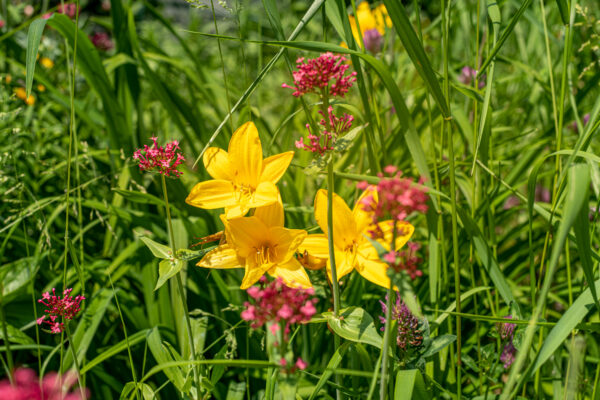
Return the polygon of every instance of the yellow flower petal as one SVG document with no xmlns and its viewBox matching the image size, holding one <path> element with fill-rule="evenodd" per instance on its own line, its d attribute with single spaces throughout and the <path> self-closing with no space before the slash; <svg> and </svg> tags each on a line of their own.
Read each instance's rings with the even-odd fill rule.
<svg viewBox="0 0 600 400">
<path fill-rule="evenodd" d="M 398 250 L 404 246 L 412 236 L 414 230 L 414 226 L 407 222 L 403 221 L 398 221 L 396 224 L 396 228 L 397 232 L 396 234 L 395 249 Z M 390 250 L 389 244 L 392 242 L 394 222 L 392 220 L 388 220 L 379 223 L 378 225 L 383 233 L 383 238 L 378 238 L 377 241 L 381 243 L 386 250 Z"/>
<path fill-rule="evenodd" d="M 228 244 L 224 244 L 219 246 L 215 249 L 207 253 L 197 264 L 197 266 L 205 268 L 216 268 L 220 269 L 239 268 L 244 268 L 243 261 L 239 259 L 235 250 Z"/>
<path fill-rule="evenodd" d="M 288 152 L 282 153 L 271 156 L 263 160 L 263 168 L 260 180 L 261 182 L 265 181 L 269 181 L 275 184 L 279 181 L 285 172 L 292 160 L 294 155 L 293 150 Z"/>
<path fill-rule="evenodd" d="M 388 266 L 384 262 L 364 259 L 360 255 L 357 257 L 359 262 L 359 266 L 357 270 L 364 278 L 376 284 L 385 288 L 389 288 L 391 282 L 387 274 L 387 270 Z"/>
<path fill-rule="evenodd" d="M 254 208 L 266 206 L 279 201 L 279 191 L 276 185 L 271 182 L 266 181 L 259 184 L 252 196 L 248 204 L 249 207 Z"/>
<path fill-rule="evenodd" d="M 340 249 L 344 249 L 352 245 L 353 241 L 358 240 L 358 234 L 352 213 L 349 208 L 341 197 L 333 192 L 333 239 L 335 246 Z M 327 233 L 327 191 L 320 188 L 315 198 L 315 217 L 318 224 L 326 235 Z"/>
<path fill-rule="evenodd" d="M 358 24 L 360 25 L 360 29 L 361 33 L 363 33 L 371 29 L 376 28 L 376 20 L 373 14 L 370 9 L 370 5 L 366 2 L 362 2 L 357 9 L 357 14 Z"/>
<path fill-rule="evenodd" d="M 237 202 L 234 187 L 231 182 L 224 180 L 210 180 L 196 184 L 186 199 L 186 203 L 200 208 L 209 209 L 214 209 L 233 206 Z"/>
<path fill-rule="evenodd" d="M 372 224 L 373 216 L 373 212 L 364 210 L 364 206 L 362 203 L 363 199 L 371 195 L 376 203 L 378 201 L 378 197 L 377 192 L 373 186 L 369 186 L 361 195 L 356 202 L 352 212 L 356 225 L 357 232 L 361 234 L 366 232 L 368 226 Z"/>
<path fill-rule="evenodd" d="M 260 219 L 265 225 L 269 227 L 273 227 L 277 226 L 282 227 L 284 226 L 284 212 L 283 207 L 280 201 L 277 201 L 267 206 L 259 207 L 255 209 L 254 216 Z"/>
<path fill-rule="evenodd" d="M 352 272 L 355 267 L 355 263 L 356 259 L 355 255 L 350 252 L 339 251 L 335 251 L 336 267 L 337 280 L 339 281 L 341 279 L 345 276 Z M 332 276 L 330 259 L 327 262 L 327 270 L 328 276 L 330 281 L 333 281 Z"/>
<path fill-rule="evenodd" d="M 306 231 L 297 229 L 287 229 L 280 226 L 276 226 L 269 229 L 269 236 L 276 246 L 274 250 L 276 257 L 276 263 L 284 263 L 288 261 L 292 258 L 298 247 L 303 241 L 307 234 Z"/>
<path fill-rule="evenodd" d="M 251 122 L 247 122 L 235 131 L 229 143 L 228 153 L 230 162 L 234 168 L 235 172 L 234 182 L 239 185 L 245 185 L 251 188 L 257 188 L 262 171 L 263 164 L 261 144 L 256 126 Z"/>
<path fill-rule="evenodd" d="M 309 254 L 315 257 L 322 258 L 329 258 L 329 254 L 327 237 L 323 234 L 312 234 L 306 236 L 301 244 L 298 249 L 298 253 L 304 253 L 305 251 Z"/>
<path fill-rule="evenodd" d="M 312 285 L 305 270 L 295 258 L 291 258 L 287 263 L 274 265 L 268 272 L 273 277 L 282 279 L 285 285 L 292 287 L 310 288 Z"/>
<path fill-rule="evenodd" d="M 235 218 L 228 221 L 227 226 L 227 238 L 232 246 L 240 257 L 246 258 L 250 257 L 254 260 L 254 255 L 260 250 L 261 244 L 269 235 L 269 229 L 257 217 L 251 216 L 253 217 L 247 217 Z"/>
<path fill-rule="evenodd" d="M 393 25 L 386 8 L 384 4 L 381 4 L 373 10 L 373 15 L 376 22 L 376 27 L 381 34 L 385 33 L 385 28 L 387 27 L 391 28 Z"/>
<path fill-rule="evenodd" d="M 263 266 L 254 266 L 247 264 L 245 268 L 245 274 L 242 282 L 240 288 L 244 290 L 248 288 L 258 281 L 263 274 L 269 269 L 271 268 L 271 265 Z"/>
<path fill-rule="evenodd" d="M 233 171 L 231 163 L 229 161 L 228 153 L 220 148 L 214 147 L 209 147 L 205 152 L 203 156 L 203 163 L 209 174 L 215 179 L 227 180 L 232 181 L 233 179 Z"/>
</svg>

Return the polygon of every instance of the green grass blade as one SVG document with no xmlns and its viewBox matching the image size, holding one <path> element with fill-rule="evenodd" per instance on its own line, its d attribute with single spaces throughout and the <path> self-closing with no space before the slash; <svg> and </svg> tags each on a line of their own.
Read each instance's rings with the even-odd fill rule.
<svg viewBox="0 0 600 400">
<path fill-rule="evenodd" d="M 38 51 L 40 42 L 47 20 L 42 18 L 39 18 L 32 22 L 29 28 L 27 36 L 26 63 L 26 96 L 29 97 L 32 87 Z"/>
<path fill-rule="evenodd" d="M 319 392 L 324 386 L 327 382 L 328 379 L 332 376 L 334 371 L 338 368 L 347 350 L 351 343 L 349 342 L 344 342 L 335 352 L 329 361 L 327 365 L 327 369 L 325 371 L 320 377 L 311 394 L 308 400 L 313 400 L 319 393 Z"/>
<path fill-rule="evenodd" d="M 404 46 L 416 69 L 425 82 L 432 96 L 436 102 L 443 116 L 447 118 L 450 117 L 450 111 L 430 62 L 419 39 L 412 26 L 406 11 L 402 3 L 396 0 L 383 0 L 394 27 Z"/>
</svg>

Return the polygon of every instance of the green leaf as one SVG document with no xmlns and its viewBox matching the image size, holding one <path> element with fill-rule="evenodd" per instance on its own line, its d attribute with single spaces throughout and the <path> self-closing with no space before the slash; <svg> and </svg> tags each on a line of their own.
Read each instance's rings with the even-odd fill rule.
<svg viewBox="0 0 600 400">
<path fill-rule="evenodd" d="M 432 96 L 436 102 L 443 116 L 447 118 L 450 117 L 450 111 L 448 105 L 440 87 L 438 80 L 432 68 L 428 58 L 418 37 L 414 30 L 404 7 L 400 1 L 394 0 L 384 0 L 383 2 L 393 23 L 393 25 L 416 69 L 425 82 Z"/>
<path fill-rule="evenodd" d="M 423 357 L 429 357 L 437 353 L 452 343 L 456 340 L 456 335 L 446 334 L 445 335 L 437 336 L 432 339 L 428 347 L 424 353 L 423 352 Z"/>
<path fill-rule="evenodd" d="M 35 343 L 28 335 L 14 326 L 6 323 L 6 328 L 8 336 L 8 340 L 13 343 L 15 343 L 23 345 L 27 345 Z M 0 339 L 6 341 L 4 337 L 4 329 L 0 329 Z M 1 322 L 0 325 L 1 328 Z"/>
<path fill-rule="evenodd" d="M 354 128 L 344 136 L 337 139 L 334 146 L 334 150 L 338 153 L 342 153 L 348 149 L 354 144 L 354 140 L 357 136 L 367 125 L 361 125 Z"/>
<path fill-rule="evenodd" d="M 116 192 L 128 200 L 136 203 L 147 204 L 152 204 L 162 206 L 166 205 L 163 200 L 151 194 L 141 192 L 137 191 L 125 190 L 117 188 L 112 188 L 112 191 Z"/>
<path fill-rule="evenodd" d="M 589 190 L 587 190 L 583 199 L 583 205 L 578 213 L 577 218 L 573 226 L 581 263 L 585 278 L 591 291 L 595 303 L 598 311 L 600 311 L 600 304 L 598 300 L 597 293 L 594 284 L 594 278 L 593 263 L 591 253 L 591 249 L 589 215 L 588 198 L 589 200 Z"/>
<path fill-rule="evenodd" d="M 183 267 L 185 261 L 179 260 L 162 260 L 159 264 L 159 276 L 154 290 L 158 290 L 166 281 L 177 274 Z"/>
<path fill-rule="evenodd" d="M 203 257 L 207 253 L 216 248 L 218 246 L 211 246 L 204 249 L 199 250 L 195 250 L 184 248 L 178 249 L 176 252 L 176 258 L 184 261 L 188 261 Z"/>
<path fill-rule="evenodd" d="M 72 336 L 72 342 L 68 344 L 74 347 L 79 364 L 82 365 L 82 362 L 93 339 L 97 332 L 98 327 L 108 307 L 112 298 L 112 291 L 103 288 L 97 292 L 86 307 L 82 316 L 77 317 L 80 321 L 75 331 Z M 68 370 L 72 365 L 73 361 L 72 352 L 68 350 L 65 354 L 63 365 L 63 372 Z"/>
<path fill-rule="evenodd" d="M 129 347 L 132 347 L 138 343 L 143 341 L 148 333 L 150 329 L 146 329 L 129 336 L 128 340 L 124 340 L 108 348 L 103 350 L 100 354 L 93 359 L 89 361 L 81 368 L 80 372 L 82 375 L 89 371 L 97 365 L 111 358 L 121 352 L 125 350 Z"/>
<path fill-rule="evenodd" d="M 309 400 L 313 400 L 319 393 L 319 392 L 324 386 L 327 382 L 328 379 L 332 376 L 334 371 L 338 368 L 345 354 L 349 347 L 350 342 L 344 342 L 335 352 L 330 359 L 325 370 L 319 379 L 313 390 L 312 394 L 310 395 Z"/>
<path fill-rule="evenodd" d="M 411 370 L 399 370 L 396 376 L 394 395 L 394 400 L 409 400 L 413 399 L 423 400 L 432 398 L 431 393 L 426 387 L 422 375 L 418 369 L 413 369 Z"/>
<path fill-rule="evenodd" d="M 156 395 L 153 390 L 148 384 L 142 383 L 137 383 L 137 391 L 141 393 L 144 400 L 149 400 L 156 399 Z M 134 389 L 136 388 L 136 384 L 133 382 L 129 382 L 124 386 L 120 395 L 119 400 L 129 400 L 134 398 Z"/>
<path fill-rule="evenodd" d="M 184 391 L 185 383 L 185 378 L 179 366 L 188 366 L 192 364 L 189 362 L 175 362 L 169 352 L 165 349 L 158 328 L 154 328 L 147 334 L 147 342 L 151 352 L 158 365 L 146 374 L 146 378 L 156 370 L 155 372 L 162 370 L 168 378 L 175 386 L 179 391 Z M 160 366 L 160 370 L 156 368 Z"/>
<path fill-rule="evenodd" d="M 26 95 L 28 98 L 31 93 L 38 52 L 40 42 L 47 20 L 43 18 L 39 18 L 32 22 L 30 25 L 27 36 L 26 65 Z"/>
<path fill-rule="evenodd" d="M 555 352 L 564 342 L 577 326 L 594 307 L 594 300 L 590 288 L 586 288 L 566 311 L 549 333 L 544 342 L 534 362 L 533 367 L 529 373 L 530 376 L 534 374 Z M 600 292 L 600 279 L 595 282 L 594 289 Z"/>
<path fill-rule="evenodd" d="M 174 255 L 172 253 L 172 249 L 165 245 L 156 242 L 145 236 L 141 236 L 140 238 L 144 243 L 151 251 L 155 257 L 163 259 L 167 259 L 171 260 L 174 259 Z"/>
<path fill-rule="evenodd" d="M 332 312 L 323 313 L 327 320 L 330 327 L 335 333 L 343 338 L 354 342 L 370 344 L 381 349 L 382 343 L 382 339 L 374 325 L 373 318 L 363 309 L 359 307 L 350 307 L 340 311 L 339 317 L 334 317 Z"/>
</svg>

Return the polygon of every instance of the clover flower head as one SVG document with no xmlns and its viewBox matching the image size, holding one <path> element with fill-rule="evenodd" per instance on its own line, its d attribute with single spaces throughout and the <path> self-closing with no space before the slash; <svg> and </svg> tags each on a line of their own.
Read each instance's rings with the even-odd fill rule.
<svg viewBox="0 0 600 400">
<path fill-rule="evenodd" d="M 402 171 L 400 171 L 394 166 L 391 165 L 384 168 L 385 176 L 381 173 L 377 173 L 381 179 L 375 187 L 377 194 L 377 200 L 373 195 L 367 196 L 362 199 L 363 210 L 372 212 L 373 219 L 373 223 L 389 218 L 400 222 L 414 212 L 426 213 L 428 209 L 427 202 L 428 197 L 424 189 L 414 186 L 412 180 L 407 178 L 402 178 Z M 368 183 L 363 181 L 358 184 L 358 187 L 363 190 L 369 187 Z M 419 183 L 421 184 L 425 181 L 420 178 Z"/>
<path fill-rule="evenodd" d="M 65 15 L 72 19 L 77 11 L 77 5 L 74 3 L 69 3 L 62 5 L 62 4 L 57 7 L 57 12 Z"/>
<path fill-rule="evenodd" d="M 423 260 L 417 255 L 417 251 L 421 248 L 420 244 L 413 242 L 408 242 L 405 248 L 399 251 L 390 251 L 384 255 L 384 259 L 395 271 L 404 271 L 413 279 L 422 276 L 423 272 L 418 267 Z"/>
<path fill-rule="evenodd" d="M 461 73 L 459 77 L 460 82 L 466 85 L 470 85 L 477 76 L 479 80 L 478 84 L 478 88 L 481 89 L 485 86 L 486 82 L 486 75 L 484 74 L 479 77 L 477 75 L 478 71 L 468 66 L 462 67 Z"/>
<path fill-rule="evenodd" d="M 383 37 L 379 30 L 375 28 L 368 30 L 364 32 L 363 37 L 364 44 L 366 49 L 371 53 L 376 54 L 380 52 L 382 47 L 383 41 Z"/>
<path fill-rule="evenodd" d="M 304 142 L 304 138 L 301 137 L 295 144 L 297 148 L 301 149 L 322 155 L 329 151 L 333 150 L 336 140 L 349 131 L 354 120 L 353 116 L 344 113 L 342 117 L 337 117 L 333 111 L 333 107 L 329 105 L 327 117 L 320 109 L 319 113 L 323 117 L 318 124 L 323 128 L 318 132 L 312 132 L 309 124 L 305 124 L 309 133 L 307 137 L 310 143 Z"/>
<path fill-rule="evenodd" d="M 405 355 L 412 350 L 420 348 L 423 343 L 423 334 L 419 327 L 419 321 L 417 317 L 413 315 L 397 293 L 396 300 L 396 304 L 393 306 L 391 314 L 393 320 L 397 321 L 398 329 L 396 339 L 397 344 L 402 354 Z M 380 300 L 380 302 L 384 316 L 379 316 L 380 321 L 384 326 L 381 327 L 381 331 L 385 330 L 387 307 L 386 302 Z"/>
<path fill-rule="evenodd" d="M 313 288 L 306 289 L 289 287 L 284 284 L 283 280 L 279 278 L 267 284 L 267 279 L 263 276 L 260 280 L 262 288 L 255 286 L 250 287 L 247 291 L 248 295 L 254 300 L 254 304 L 246 301 L 244 305 L 246 308 L 241 314 L 242 319 L 250 322 L 252 328 L 258 328 L 268 323 L 276 323 L 271 325 L 272 329 L 277 330 L 281 323 L 284 327 L 284 336 L 286 339 L 290 331 L 291 324 L 302 323 L 308 322 L 316 312 L 315 305 L 319 299 L 311 298 L 314 294 Z"/>
<path fill-rule="evenodd" d="M 111 50 L 114 46 L 114 44 L 111 39 L 109 35 L 105 32 L 96 32 L 90 38 L 92 43 L 96 48 L 100 50 L 105 51 Z"/>
<path fill-rule="evenodd" d="M 44 376 L 41 384 L 36 374 L 33 370 L 26 368 L 18 368 L 14 373 L 14 385 L 7 379 L 0 381 L 0 398 L 14 400 L 84 400 L 79 392 L 69 393 L 77 380 L 76 374 L 72 372 L 68 372 L 63 375 L 61 379 L 57 373 L 50 373 Z M 89 392 L 85 397 L 89 397 Z"/>
<path fill-rule="evenodd" d="M 500 359 L 504 364 L 504 368 L 507 369 L 511 366 L 515 359 L 515 355 L 517 351 L 513 343 L 514 333 L 516 328 L 516 324 L 510 323 L 496 323 L 496 329 L 501 339 L 504 343 L 504 347 L 500 357 Z M 503 318 L 508 319 L 513 319 L 512 315 L 508 315 Z"/>
<path fill-rule="evenodd" d="M 281 87 L 295 89 L 293 95 L 298 97 L 308 93 L 315 93 L 322 94 L 326 93 L 330 96 L 337 96 L 344 97 L 356 79 L 356 71 L 346 75 L 347 70 L 349 66 L 345 57 L 328 52 L 316 58 L 307 60 L 303 57 L 298 58 L 296 62 L 296 71 L 293 71 L 294 86 L 283 83 Z"/>
<path fill-rule="evenodd" d="M 183 163 L 185 160 L 184 156 L 177 151 L 180 151 L 179 142 L 176 140 L 169 142 L 163 147 L 158 145 L 158 139 L 155 137 L 151 137 L 153 143 L 152 147 L 145 145 L 143 149 L 139 149 L 134 152 L 133 158 L 139 162 L 140 171 L 150 171 L 156 168 L 160 174 L 162 174 L 168 177 L 172 175 L 179 178 L 183 173 L 177 170 L 177 166 Z"/>
<path fill-rule="evenodd" d="M 61 333 L 64 328 L 64 322 L 60 321 L 61 316 L 64 320 L 69 321 L 75 317 L 80 312 L 81 302 L 86 299 L 84 296 L 80 295 L 73 297 L 69 294 L 72 292 L 72 288 L 66 289 L 63 292 L 63 297 L 59 296 L 56 296 L 55 287 L 52 290 L 52 295 L 48 292 L 43 293 L 42 298 L 37 301 L 45 306 L 46 306 L 45 315 L 38 319 L 37 322 L 40 326 L 43 322 L 49 325 L 52 333 Z"/>
</svg>

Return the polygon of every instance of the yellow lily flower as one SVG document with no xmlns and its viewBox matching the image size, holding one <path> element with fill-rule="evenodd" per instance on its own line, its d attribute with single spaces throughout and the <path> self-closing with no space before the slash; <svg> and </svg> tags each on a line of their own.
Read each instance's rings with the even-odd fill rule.
<svg viewBox="0 0 600 400">
<path fill-rule="evenodd" d="M 245 268 L 245 274 L 240 289 L 246 289 L 255 283 L 266 273 L 274 277 L 281 278 L 285 284 L 291 287 L 297 287 L 308 288 L 312 286 L 306 272 L 294 255 L 307 234 L 304 230 L 284 228 L 284 218 L 283 207 L 279 201 L 268 206 L 257 208 L 253 216 L 249 217 L 241 217 L 228 220 L 222 218 L 225 224 L 226 243 L 219 246 L 205 255 L 197 265 L 201 267 L 222 269 L 237 268 Z"/>
<path fill-rule="evenodd" d="M 354 38 L 359 44 L 361 41 L 360 36 L 364 36 L 364 32 L 375 29 L 382 35 L 385 33 L 385 27 L 389 28 L 393 26 L 384 4 L 382 4 L 371 11 L 370 4 L 366 1 L 362 1 L 357 8 L 356 17 L 349 15 L 349 20 Z M 360 35 L 359 34 L 359 30 L 357 24 L 357 20 L 360 27 Z"/>
<path fill-rule="evenodd" d="M 208 173 L 215 179 L 196 184 L 186 199 L 186 203 L 200 208 L 209 209 L 225 208 L 225 216 L 229 219 L 245 215 L 250 209 L 268 205 L 278 201 L 279 193 L 276 184 L 283 175 L 292 160 L 294 152 L 291 151 L 271 156 L 263 160 L 262 148 L 256 127 L 252 122 L 247 122 L 235 131 L 229 143 L 228 152 L 216 147 L 209 147 L 202 158 Z"/>
<path fill-rule="evenodd" d="M 389 288 L 390 280 L 387 274 L 388 265 L 380 260 L 376 250 L 366 237 L 375 227 L 372 223 L 372 214 L 362 209 L 361 199 L 370 194 L 377 202 L 377 192 L 370 188 L 364 191 L 352 211 L 342 198 L 334 193 L 333 198 L 333 237 L 337 277 L 338 281 L 354 269 L 366 279 L 382 287 Z M 331 267 L 329 257 L 327 230 L 327 191 L 322 189 L 317 192 L 314 205 L 316 222 L 325 233 L 308 235 L 299 247 L 299 252 L 307 254 L 314 257 L 327 259 L 327 272 L 331 281 Z M 394 249 L 399 250 L 410 239 L 415 229 L 410 223 L 402 221 L 396 221 L 397 232 Z M 383 237 L 376 239 L 389 251 L 393 236 L 394 221 L 389 220 L 377 223 Z"/>
</svg>

